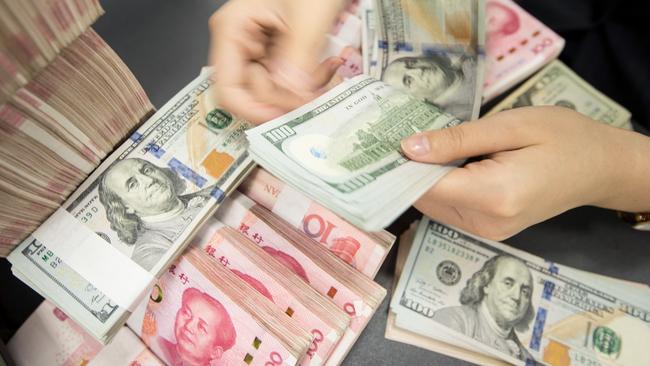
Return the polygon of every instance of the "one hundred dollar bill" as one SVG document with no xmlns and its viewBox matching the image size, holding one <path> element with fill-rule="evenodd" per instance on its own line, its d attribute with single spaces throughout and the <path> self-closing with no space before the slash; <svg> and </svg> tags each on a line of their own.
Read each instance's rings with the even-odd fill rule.
<svg viewBox="0 0 650 366">
<path fill-rule="evenodd" d="M 177 94 L 112 153 L 72 195 L 60 210 L 73 219 L 75 224 L 112 249 L 115 254 L 123 256 L 155 278 L 180 252 L 200 225 L 216 208 L 252 168 L 253 164 L 246 150 L 247 146 L 244 131 L 250 125 L 218 107 L 209 73 L 205 72 Z M 49 238 L 28 237 L 9 257 L 13 272 L 30 280 L 31 284 L 95 336 L 106 342 L 124 321 L 129 312 L 103 289 L 85 279 L 80 270 L 69 265 L 58 256 L 52 246 L 61 245 L 81 248 L 82 243 L 76 241 L 75 230 L 71 229 L 66 243 L 49 243 Z M 121 269 L 95 268 L 103 277 Z M 55 220 L 42 226 L 57 225 Z"/>
<path fill-rule="evenodd" d="M 439 107 L 443 110 L 463 120 L 470 120 L 478 117 L 483 86 L 483 80 L 485 32 L 485 4 L 483 0 L 434 0 L 428 1 L 406 0 L 376 0 L 376 7 L 378 46 L 378 65 L 383 80 Z"/>
<path fill-rule="evenodd" d="M 421 131 L 438 129 L 458 124 L 460 120 L 430 104 L 368 76 L 361 75 L 345 81 L 322 96 L 298 109 L 246 132 L 250 143 L 250 153 L 257 162 L 272 174 L 353 224 L 367 231 L 377 231 L 387 226 L 452 167 L 415 163 L 405 158 L 400 152 L 400 143 L 403 138 Z"/>
<path fill-rule="evenodd" d="M 502 244 L 475 237 L 458 230 L 423 218 L 391 302 L 391 309 L 396 315 L 396 325 L 400 328 L 428 337 L 470 349 L 514 364 L 587 365 L 646 365 L 650 360 L 647 350 L 647 340 L 650 335 L 650 299 L 647 295 L 647 289 L 630 285 L 618 286 L 612 281 L 602 281 L 601 277 L 550 262 Z"/>
<path fill-rule="evenodd" d="M 554 60 L 492 109 L 487 115 L 493 114 L 503 110 L 527 106 L 544 106 L 555 105 L 572 109 L 591 118 L 610 125 L 631 130 L 630 112 L 586 82 L 559 60 Z"/>
</svg>

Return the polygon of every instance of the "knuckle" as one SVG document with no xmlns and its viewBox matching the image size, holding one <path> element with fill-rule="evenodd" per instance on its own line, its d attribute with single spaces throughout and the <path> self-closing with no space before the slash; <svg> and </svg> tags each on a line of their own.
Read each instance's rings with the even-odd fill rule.
<svg viewBox="0 0 650 366">
<path fill-rule="evenodd" d="M 520 215 L 523 211 L 523 201 L 520 194 L 518 194 L 516 190 L 511 187 L 501 185 L 497 190 L 496 188 L 488 199 L 490 210 L 490 214 L 496 218 L 507 219 L 511 219 Z"/>
<path fill-rule="evenodd" d="M 462 150 L 465 139 L 465 132 L 459 127 L 451 127 L 440 130 L 432 131 L 427 135 L 430 147 L 430 153 L 435 156 L 437 161 L 446 162 L 456 157 L 461 150 Z"/>
</svg>

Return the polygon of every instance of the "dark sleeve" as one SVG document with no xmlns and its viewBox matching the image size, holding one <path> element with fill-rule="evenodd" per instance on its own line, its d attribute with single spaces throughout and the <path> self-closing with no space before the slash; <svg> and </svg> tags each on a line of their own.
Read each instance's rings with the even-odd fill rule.
<svg viewBox="0 0 650 366">
<path fill-rule="evenodd" d="M 612 1 L 596 0 L 551 1 L 545 0 L 524 0 L 517 2 L 527 11 L 565 38 L 566 46 L 559 58 L 590 84 L 622 105 L 632 113 L 632 120 L 646 129 L 650 129 L 650 37 L 645 36 L 647 25 L 650 18 L 650 9 L 642 2 L 634 2 L 627 0 Z"/>
</svg>

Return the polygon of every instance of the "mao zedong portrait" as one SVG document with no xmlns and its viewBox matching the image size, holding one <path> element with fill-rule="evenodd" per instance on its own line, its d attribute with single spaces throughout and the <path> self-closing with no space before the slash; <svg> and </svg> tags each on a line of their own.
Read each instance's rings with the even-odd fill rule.
<svg viewBox="0 0 650 366">
<path fill-rule="evenodd" d="M 112 229 L 116 231 L 120 240 L 128 245 L 134 245 L 132 259 L 146 270 L 151 270 L 205 205 L 209 199 L 211 187 L 191 194 L 181 195 L 185 189 L 185 181 L 169 168 L 161 168 L 145 160 L 137 158 L 130 158 L 116 162 L 106 170 L 100 179 L 98 189 L 100 201 L 103 205 Z"/>
<path fill-rule="evenodd" d="M 462 291 L 460 298 L 461 306 L 453 306 L 440 309 L 433 314 L 434 320 L 454 330 L 521 360 L 535 361 L 519 340 L 514 330 L 522 332 L 527 330 L 534 317 L 534 311 L 531 301 L 533 289 L 533 281 L 531 273 L 524 263 L 518 259 L 505 255 L 498 255 L 487 261 L 480 270 L 473 274 Z"/>
<path fill-rule="evenodd" d="M 215 361 L 221 359 L 224 353 L 235 345 L 237 335 L 231 318 L 226 309 L 220 302 L 209 295 L 195 288 L 188 288 L 183 292 L 181 306 L 176 315 L 174 326 L 175 343 L 161 337 L 157 340 L 166 361 L 170 366 L 209 366 Z"/>
</svg>

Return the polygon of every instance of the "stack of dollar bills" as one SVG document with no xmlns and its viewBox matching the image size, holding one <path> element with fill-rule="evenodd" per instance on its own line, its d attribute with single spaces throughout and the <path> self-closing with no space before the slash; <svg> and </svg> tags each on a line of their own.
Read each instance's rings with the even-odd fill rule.
<svg viewBox="0 0 650 366">
<path fill-rule="evenodd" d="M 400 153 L 400 140 L 414 133 L 456 125 L 461 121 L 435 106 L 368 76 L 361 75 L 345 81 L 313 101 L 281 117 L 245 132 L 251 145 L 249 150 L 254 160 L 275 176 L 366 231 L 376 231 L 388 225 L 405 210 L 451 168 L 447 166 L 420 164 L 408 160 Z"/>
<path fill-rule="evenodd" d="M 247 144 L 243 131 L 251 125 L 219 108 L 214 93 L 210 69 L 205 69 L 201 75 L 184 88 L 143 124 L 94 171 L 54 214 L 20 244 L 8 257 L 14 274 L 61 309 L 96 338 L 106 342 L 116 333 L 159 275 L 181 254 L 189 239 L 229 193 L 236 188 L 254 165 L 246 150 Z"/>
<path fill-rule="evenodd" d="M 482 365 L 637 365 L 649 365 L 650 355 L 647 350 L 650 333 L 650 288 L 645 285 L 618 280 L 556 264 L 504 244 L 480 238 L 423 217 L 414 233 L 402 235 L 396 268 L 397 283 L 391 302 L 386 331 L 387 338 L 415 345 Z"/>
</svg>

